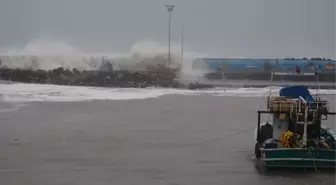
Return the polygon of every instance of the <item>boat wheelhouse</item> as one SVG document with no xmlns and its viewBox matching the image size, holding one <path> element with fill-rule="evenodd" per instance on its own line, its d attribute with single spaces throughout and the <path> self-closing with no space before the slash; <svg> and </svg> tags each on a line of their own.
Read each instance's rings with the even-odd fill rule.
<svg viewBox="0 0 336 185">
<path fill-rule="evenodd" d="M 279 95 L 275 97 L 268 97 L 267 102 L 267 110 L 258 110 L 258 125 L 256 129 L 255 146 L 255 154 L 257 161 L 266 167 L 288 167 L 311 168 L 336 168 L 336 135 L 329 129 L 323 126 L 322 122 L 328 119 L 328 116 L 335 115 L 335 112 L 329 112 L 328 102 L 322 99 L 317 95 L 315 99 L 306 87 L 302 86 L 289 86 L 281 89 Z M 260 123 L 262 114 L 268 114 L 272 116 L 272 122 L 268 121 L 262 124 Z"/>
</svg>

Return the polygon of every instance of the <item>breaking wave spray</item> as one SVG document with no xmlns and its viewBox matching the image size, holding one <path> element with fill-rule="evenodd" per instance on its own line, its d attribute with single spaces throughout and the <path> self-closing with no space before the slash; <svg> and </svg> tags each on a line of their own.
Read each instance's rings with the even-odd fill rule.
<svg viewBox="0 0 336 185">
<path fill-rule="evenodd" d="M 77 68 L 79 70 L 99 70 L 102 64 L 102 62 L 107 61 L 113 64 L 113 67 L 118 70 L 144 70 L 145 66 L 167 65 L 168 55 L 168 47 L 153 40 L 148 39 L 143 41 L 137 42 L 131 47 L 129 52 L 119 53 L 115 53 L 111 52 L 107 53 L 91 52 L 86 52 L 78 47 L 75 47 L 64 40 L 56 40 L 46 36 L 42 36 L 28 42 L 27 44 L 21 47 L 14 46 L 0 48 L 0 57 L 1 65 L 10 68 L 30 69 L 35 70 L 40 69 L 49 70 L 61 67 L 69 69 Z M 179 76 L 181 79 L 192 80 L 200 76 L 206 72 L 206 66 L 196 69 L 198 70 L 192 69 L 192 63 L 196 58 L 207 57 L 205 54 L 201 54 L 194 52 L 188 51 L 188 47 L 184 46 L 183 61 L 181 55 L 181 43 L 171 43 L 171 67 L 175 68 L 179 68 L 181 72 Z"/>
</svg>

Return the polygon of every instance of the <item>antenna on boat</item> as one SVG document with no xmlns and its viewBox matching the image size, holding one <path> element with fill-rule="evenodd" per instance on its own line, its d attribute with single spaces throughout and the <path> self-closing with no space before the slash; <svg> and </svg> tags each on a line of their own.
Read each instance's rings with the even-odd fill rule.
<svg viewBox="0 0 336 185">
<path fill-rule="evenodd" d="M 268 100 L 271 96 L 272 88 L 272 86 L 270 86 L 268 96 Z M 273 72 L 271 72 L 272 77 L 271 80 L 271 85 L 273 81 Z M 268 118 L 268 122 L 271 118 L 271 115 L 269 113 Z"/>
<path fill-rule="evenodd" d="M 320 86 L 318 85 L 319 83 L 319 78 L 318 71 L 316 68 L 315 72 L 316 82 L 316 100 L 318 100 L 319 96 L 319 92 Z"/>
<path fill-rule="evenodd" d="M 182 24 L 181 39 L 181 65 L 183 65 L 183 56 L 184 52 L 183 54 L 184 50 L 184 23 Z"/>
<path fill-rule="evenodd" d="M 271 85 L 269 89 L 268 98 L 268 100 L 271 96 L 272 90 L 272 86 L 275 72 L 273 71 L 271 71 Z M 271 119 L 271 115 L 269 113 L 268 118 L 269 121 Z M 276 59 L 277 61 L 279 60 L 277 59 Z"/>
</svg>

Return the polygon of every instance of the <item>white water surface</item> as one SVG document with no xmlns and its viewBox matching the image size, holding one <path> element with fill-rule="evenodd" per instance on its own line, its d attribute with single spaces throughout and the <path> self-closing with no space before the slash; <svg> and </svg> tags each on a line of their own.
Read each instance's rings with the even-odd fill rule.
<svg viewBox="0 0 336 185">
<path fill-rule="evenodd" d="M 91 87 L 70 86 L 52 85 L 32 84 L 14 83 L 8 84 L 0 84 L 0 100 L 7 102 L 69 102 L 80 101 L 103 100 L 127 100 L 138 99 L 157 98 L 164 95 L 201 95 L 224 96 L 249 97 L 264 97 L 269 95 L 271 88 L 271 95 L 278 95 L 280 87 L 254 88 L 218 88 L 202 90 L 190 90 L 166 88 L 113 88 Z M 319 93 L 324 94 L 336 94 L 336 90 L 319 90 Z M 316 94 L 316 90 L 310 90 L 312 94 Z"/>
</svg>

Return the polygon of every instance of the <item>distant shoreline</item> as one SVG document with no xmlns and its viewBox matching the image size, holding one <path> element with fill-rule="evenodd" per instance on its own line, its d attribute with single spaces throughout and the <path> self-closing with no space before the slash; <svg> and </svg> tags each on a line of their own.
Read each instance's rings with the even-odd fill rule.
<svg viewBox="0 0 336 185">
<path fill-rule="evenodd" d="M 336 73 L 332 72 L 320 72 L 316 74 L 318 75 L 314 75 L 314 73 L 310 73 L 310 75 L 305 75 L 308 73 L 289 73 L 282 75 L 273 75 L 271 74 L 275 72 L 214 72 L 210 73 L 206 73 L 204 76 L 206 79 L 213 80 L 227 79 L 228 80 L 243 80 L 258 81 L 262 80 L 267 81 L 284 81 L 305 82 L 316 82 L 316 78 L 320 82 L 326 82 L 335 83 L 336 81 Z"/>
<path fill-rule="evenodd" d="M 189 84 L 189 89 L 206 88 L 230 87 L 235 88 L 264 88 L 273 86 L 280 87 L 295 85 L 301 86 L 301 85 L 305 86 L 310 89 L 316 89 L 316 82 L 298 82 L 282 81 L 278 81 L 256 80 L 244 80 L 246 81 L 240 80 L 201 80 L 196 83 L 193 83 Z M 319 82 L 317 88 L 322 89 L 336 89 L 336 83 L 332 82 Z"/>
</svg>

